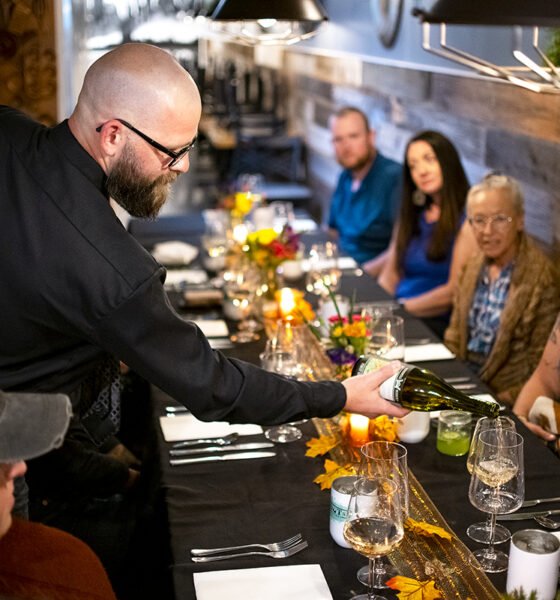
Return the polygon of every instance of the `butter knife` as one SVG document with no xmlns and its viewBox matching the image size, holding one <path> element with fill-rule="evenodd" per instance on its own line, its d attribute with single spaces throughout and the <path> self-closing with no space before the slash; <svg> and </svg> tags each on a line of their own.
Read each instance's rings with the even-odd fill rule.
<svg viewBox="0 0 560 600">
<path fill-rule="evenodd" d="M 215 446 L 208 446 L 199 448 L 177 449 L 170 449 L 170 456 L 185 456 L 199 454 L 221 452 L 225 452 L 245 450 L 255 450 L 275 447 L 274 444 L 269 442 L 256 442 L 252 443 L 246 443 L 222 446 L 217 445 Z"/>
<path fill-rule="evenodd" d="M 503 515 L 498 515 L 497 518 L 498 521 L 507 521 L 528 520 L 532 519 L 538 516 L 547 516 L 551 515 L 560 514 L 560 509 L 553 509 L 555 510 L 541 511 L 530 512 L 520 513 L 514 513 Z"/>
<path fill-rule="evenodd" d="M 523 508 L 529 507 L 533 507 L 544 503 L 559 502 L 560 502 L 560 497 L 553 497 L 549 498 L 543 498 L 531 500 L 527 500 L 520 506 Z"/>
<path fill-rule="evenodd" d="M 170 459 L 170 465 L 173 466 L 197 463 L 208 462 L 232 460 L 255 459 L 274 457 L 276 456 L 276 452 L 241 452 L 241 453 L 218 455 L 190 458 L 180 458 Z"/>
</svg>

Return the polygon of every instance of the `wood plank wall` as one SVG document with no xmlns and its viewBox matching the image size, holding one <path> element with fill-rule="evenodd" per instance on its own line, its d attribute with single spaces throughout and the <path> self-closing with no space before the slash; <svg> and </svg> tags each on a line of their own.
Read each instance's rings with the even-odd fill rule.
<svg viewBox="0 0 560 600">
<path fill-rule="evenodd" d="M 334 56 L 306 53 L 295 46 L 282 51 L 277 49 L 250 51 L 237 45 L 211 41 L 207 51 L 217 61 L 224 59 L 238 61 L 241 68 L 273 69 L 281 74 L 283 107 L 293 130 L 304 136 L 307 145 L 310 182 L 314 190 L 314 214 L 324 214 L 339 171 L 333 156 L 327 120 L 334 109 L 345 104 L 357 105 L 367 113 L 377 132 L 377 145 L 383 153 L 402 163 L 404 146 L 412 135 L 422 129 L 436 129 L 448 136 L 458 148 L 472 184 L 489 170 L 499 170 L 520 179 L 526 196 L 526 229 L 552 254 L 560 258 L 560 95 L 538 94 L 504 83 L 485 80 L 472 76 L 456 76 L 365 62 L 358 56 Z"/>
</svg>

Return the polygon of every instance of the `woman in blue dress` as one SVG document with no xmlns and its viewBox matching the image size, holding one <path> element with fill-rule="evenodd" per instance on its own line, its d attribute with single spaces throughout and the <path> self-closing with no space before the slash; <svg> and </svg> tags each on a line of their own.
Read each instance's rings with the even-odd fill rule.
<svg viewBox="0 0 560 600">
<path fill-rule="evenodd" d="M 467 259 L 477 251 L 476 241 L 469 225 L 465 218 L 465 205 L 469 184 L 456 149 L 446 137 L 436 131 L 424 131 L 413 137 L 407 145 L 403 165 L 403 193 L 399 220 L 396 224 L 386 263 L 379 277 L 379 284 L 400 302 L 408 312 L 425 320 L 441 336 L 447 324 L 452 303 L 454 286 L 458 276 Z"/>
</svg>

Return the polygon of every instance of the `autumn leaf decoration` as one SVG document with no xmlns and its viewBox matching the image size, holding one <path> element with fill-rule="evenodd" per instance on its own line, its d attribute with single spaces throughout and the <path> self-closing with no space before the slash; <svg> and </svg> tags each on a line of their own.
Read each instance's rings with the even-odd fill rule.
<svg viewBox="0 0 560 600">
<path fill-rule="evenodd" d="M 370 435 L 372 440 L 375 440 L 393 442 L 397 440 L 397 421 L 385 415 L 382 415 L 370 420 Z"/>
<path fill-rule="evenodd" d="M 314 483 L 320 484 L 321 490 L 330 489 L 334 480 L 339 477 L 352 475 L 356 475 L 353 468 L 348 466 L 342 466 L 331 460 L 326 459 L 324 464 L 325 472 L 317 476 L 314 480 Z"/>
<path fill-rule="evenodd" d="M 321 435 L 319 438 L 313 438 L 306 442 L 308 449 L 306 452 L 306 456 L 311 457 L 315 457 L 320 455 L 324 455 L 340 443 L 340 439 L 336 435 L 328 436 Z"/>
<path fill-rule="evenodd" d="M 443 597 L 440 591 L 436 589 L 434 580 L 420 581 L 410 578 L 402 576 L 396 576 L 386 582 L 386 585 L 391 589 L 398 591 L 397 597 L 401 600 L 433 600 L 442 599 Z"/>
<path fill-rule="evenodd" d="M 444 539 L 451 540 L 452 538 L 451 534 L 447 531 L 441 527 L 434 525 L 428 523 L 423 521 L 417 521 L 413 519 L 409 518 L 405 521 L 405 525 L 408 529 L 417 534 L 428 537 L 438 536 Z"/>
</svg>

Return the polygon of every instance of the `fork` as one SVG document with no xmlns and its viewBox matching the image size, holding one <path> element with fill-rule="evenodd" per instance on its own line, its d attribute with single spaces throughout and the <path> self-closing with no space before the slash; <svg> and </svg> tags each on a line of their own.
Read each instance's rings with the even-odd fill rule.
<svg viewBox="0 0 560 600">
<path fill-rule="evenodd" d="M 269 551 L 281 551 L 287 549 L 301 541 L 302 537 L 300 533 L 283 541 L 265 544 L 260 544 L 256 543 L 243 545 L 208 549 L 191 549 L 191 555 L 196 556 L 208 556 L 234 550 L 242 550 L 248 548 L 262 548 Z"/>
<path fill-rule="evenodd" d="M 202 563 L 211 562 L 241 557 L 261 555 L 277 559 L 283 559 L 292 556 L 308 547 L 308 543 L 305 541 L 301 541 L 301 542 L 284 550 L 272 551 L 254 551 L 231 554 L 207 556 L 191 556 L 191 560 L 194 562 L 198 562 Z"/>
</svg>

